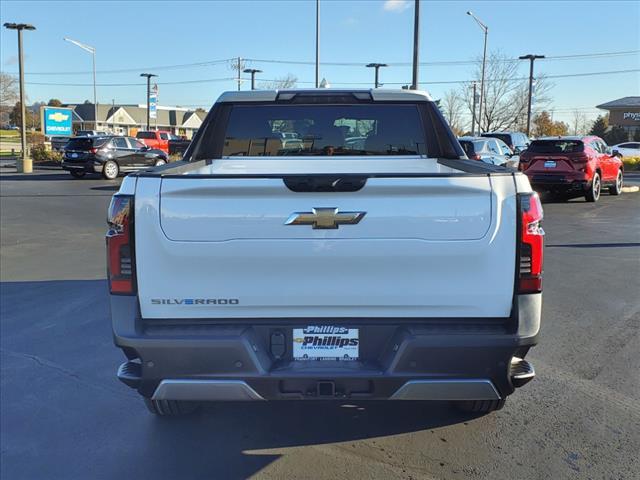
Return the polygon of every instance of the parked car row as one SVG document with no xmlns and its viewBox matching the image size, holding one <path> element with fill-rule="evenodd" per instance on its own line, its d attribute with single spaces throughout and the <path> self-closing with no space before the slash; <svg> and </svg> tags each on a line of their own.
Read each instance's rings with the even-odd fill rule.
<svg viewBox="0 0 640 480">
<path fill-rule="evenodd" d="M 625 155 L 640 155 L 640 142 L 628 142 L 609 148 L 601 138 L 593 136 L 578 136 L 544 137 L 530 141 L 525 134 L 517 132 L 492 132 L 483 134 L 479 137 L 462 137 L 458 139 L 468 158 L 495 165 L 516 168 L 525 173 L 536 191 L 550 193 L 559 198 L 584 195 L 588 202 L 597 202 L 604 187 L 613 195 L 618 195 L 622 192 L 624 169 L 623 164 L 619 157 Z"/>
</svg>

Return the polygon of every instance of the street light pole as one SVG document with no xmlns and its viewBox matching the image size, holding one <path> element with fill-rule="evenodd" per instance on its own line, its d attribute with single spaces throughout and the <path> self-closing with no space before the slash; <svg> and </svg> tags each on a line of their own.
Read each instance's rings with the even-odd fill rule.
<svg viewBox="0 0 640 480">
<path fill-rule="evenodd" d="M 22 157 L 20 162 L 16 162 L 16 165 L 18 173 L 32 173 L 32 162 L 27 156 L 26 127 L 26 113 L 25 98 L 24 75 L 24 61 L 22 41 L 22 30 L 35 30 L 35 26 L 28 24 L 4 23 L 5 28 L 13 30 L 17 30 L 18 34 L 19 72 L 19 82 L 21 113 L 21 137 Z"/>
<path fill-rule="evenodd" d="M 316 43 L 315 47 L 316 51 L 315 66 L 315 88 L 319 88 L 319 25 L 320 21 L 319 17 L 320 11 L 320 0 L 316 0 Z"/>
<path fill-rule="evenodd" d="M 414 28 L 413 51 L 412 81 L 411 89 L 416 90 L 418 89 L 418 74 L 419 52 L 419 12 L 420 0 L 414 0 Z"/>
<path fill-rule="evenodd" d="M 157 75 L 149 73 L 141 73 L 140 76 L 142 77 L 146 77 L 147 79 L 147 100 L 146 123 L 146 128 L 148 132 L 150 129 L 150 79 L 153 77 L 157 77 Z"/>
<path fill-rule="evenodd" d="M 96 49 L 90 46 L 64 36 L 64 40 L 69 42 L 88 52 L 92 54 L 93 85 L 94 109 L 94 129 L 97 130 L 98 128 L 97 124 L 98 120 L 97 92 L 96 85 Z"/>
<path fill-rule="evenodd" d="M 378 88 L 380 84 L 379 83 L 379 68 L 388 66 L 387 64 L 379 63 L 370 63 L 365 66 L 368 68 L 374 68 L 375 70 L 374 83 L 374 88 Z"/>
<path fill-rule="evenodd" d="M 249 68 L 243 70 L 243 73 L 247 73 L 251 74 L 251 90 L 255 90 L 255 74 L 258 73 L 262 73 L 262 70 L 256 69 L 249 69 Z"/>
<path fill-rule="evenodd" d="M 485 77 L 486 63 L 487 51 L 488 31 L 488 27 L 478 18 L 470 11 L 466 11 L 467 15 L 471 16 L 478 24 L 484 33 L 484 46 L 482 66 L 481 77 L 480 95 L 480 99 L 478 121 L 478 129 L 481 134 L 482 132 L 482 125 L 483 105 L 485 102 Z"/>
<path fill-rule="evenodd" d="M 526 133 L 528 137 L 530 134 L 531 117 L 532 103 L 533 76 L 534 70 L 534 63 L 536 59 L 541 59 L 546 57 L 543 55 L 539 55 L 529 54 L 518 57 L 522 60 L 530 60 L 529 90 L 528 95 L 527 121 Z"/>
</svg>

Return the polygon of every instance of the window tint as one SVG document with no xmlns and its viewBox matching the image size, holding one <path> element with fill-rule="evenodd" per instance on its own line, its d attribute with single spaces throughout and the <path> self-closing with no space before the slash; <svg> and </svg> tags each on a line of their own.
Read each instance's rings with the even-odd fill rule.
<svg viewBox="0 0 640 480">
<path fill-rule="evenodd" d="M 126 141 L 123 137 L 118 137 L 113 139 L 112 143 L 116 149 L 126 149 L 130 148 Z"/>
<path fill-rule="evenodd" d="M 425 135 L 417 105 L 381 104 L 346 104 L 341 105 L 234 105 L 231 110 L 224 138 L 223 156 L 271 156 L 294 155 L 331 156 L 367 155 L 413 155 L 426 153 Z"/>
<path fill-rule="evenodd" d="M 462 140 L 459 142 L 468 158 L 474 155 L 475 153 L 474 147 L 474 143 L 470 141 L 464 140 Z"/>
<path fill-rule="evenodd" d="M 145 145 L 141 142 L 133 138 L 130 138 L 129 136 L 128 140 L 130 145 L 132 149 L 136 149 L 137 150 L 142 149 Z"/>
<path fill-rule="evenodd" d="M 165 133 L 160 133 L 160 138 L 163 140 L 168 140 L 169 138 L 169 134 Z"/>
<path fill-rule="evenodd" d="M 105 143 L 109 138 L 93 137 L 77 137 L 75 138 L 71 138 L 65 146 L 65 149 L 71 150 L 86 151 L 90 149 L 99 147 Z"/>
<path fill-rule="evenodd" d="M 628 143 L 625 148 L 638 149 L 640 148 L 640 143 Z"/>
<path fill-rule="evenodd" d="M 500 155 L 501 153 L 496 140 L 491 140 L 487 142 L 488 144 L 488 149 L 491 153 Z"/>
<path fill-rule="evenodd" d="M 582 141 L 578 140 L 565 140 L 559 139 L 557 140 L 535 140 L 528 146 L 528 152 L 535 153 L 561 154 L 566 153 L 576 153 L 584 151 L 584 145 Z"/>
<path fill-rule="evenodd" d="M 511 144 L 511 135 L 509 134 L 503 133 L 505 134 L 499 133 L 491 133 L 489 134 L 482 134 L 483 137 L 487 137 L 500 139 L 501 140 L 507 144 Z"/>
<path fill-rule="evenodd" d="M 475 152 L 484 152 L 488 151 L 488 145 L 487 147 L 488 142 L 486 141 L 476 140 L 478 141 L 473 141 L 474 148 Z"/>
<path fill-rule="evenodd" d="M 155 132 L 138 132 L 137 131 L 136 138 L 141 139 L 156 139 L 156 135 Z"/>
</svg>

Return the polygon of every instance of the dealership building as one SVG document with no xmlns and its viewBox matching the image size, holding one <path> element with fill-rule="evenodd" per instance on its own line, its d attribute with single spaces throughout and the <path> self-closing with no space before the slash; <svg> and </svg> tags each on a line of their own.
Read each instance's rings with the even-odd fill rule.
<svg viewBox="0 0 640 480">
<path fill-rule="evenodd" d="M 633 139 L 636 135 L 640 135 L 640 96 L 629 96 L 595 106 L 599 109 L 607 110 L 609 113 L 609 125 L 612 127 L 621 127 L 628 133 L 629 140 Z"/>
<path fill-rule="evenodd" d="M 93 130 L 104 131 L 120 135 L 129 135 L 134 136 L 140 130 L 146 130 L 147 112 L 146 105 L 120 105 L 98 104 L 96 121 L 94 104 L 89 103 L 71 104 L 65 106 L 73 109 L 73 130 Z M 179 107 L 173 107 L 157 106 L 156 118 L 150 118 L 150 129 L 167 131 L 174 134 L 184 136 L 190 139 L 195 131 L 200 127 L 206 115 L 205 110 L 195 110 Z"/>
</svg>

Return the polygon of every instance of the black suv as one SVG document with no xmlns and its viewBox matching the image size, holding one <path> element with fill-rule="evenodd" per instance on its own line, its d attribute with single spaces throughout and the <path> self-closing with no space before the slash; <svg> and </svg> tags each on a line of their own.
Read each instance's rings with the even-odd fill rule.
<svg viewBox="0 0 640 480">
<path fill-rule="evenodd" d="M 160 150 L 151 149 L 135 138 L 119 136 L 96 136 L 94 137 L 79 137 L 71 138 L 65 146 L 62 168 L 70 172 L 73 177 L 80 178 L 87 173 L 101 173 L 105 179 L 114 179 L 122 172 L 129 172 L 164 164 L 168 162 L 167 154 Z"/>
<path fill-rule="evenodd" d="M 526 150 L 530 142 L 529 138 L 523 133 L 519 132 L 488 132 L 480 134 L 483 137 L 487 137 L 500 139 L 509 146 L 513 153 L 517 155 Z"/>
</svg>

